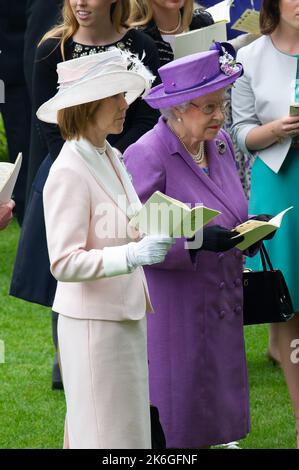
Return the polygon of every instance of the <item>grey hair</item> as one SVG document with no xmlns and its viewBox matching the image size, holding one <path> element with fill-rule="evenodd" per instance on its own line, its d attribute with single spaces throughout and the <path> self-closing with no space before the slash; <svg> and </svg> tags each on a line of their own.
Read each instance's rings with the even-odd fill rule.
<svg viewBox="0 0 299 470">
<path fill-rule="evenodd" d="M 174 109 L 176 109 L 182 113 L 183 113 L 186 111 L 190 104 L 190 101 L 186 101 L 186 102 L 180 104 L 176 106 L 166 108 L 162 108 L 159 110 L 162 116 L 168 120 L 169 119 L 177 120 L 175 119 L 177 119 L 174 112 Z"/>
</svg>

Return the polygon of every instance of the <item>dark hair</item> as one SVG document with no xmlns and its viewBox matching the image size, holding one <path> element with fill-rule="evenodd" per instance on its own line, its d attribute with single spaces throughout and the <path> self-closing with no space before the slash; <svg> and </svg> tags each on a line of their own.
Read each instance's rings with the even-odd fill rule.
<svg viewBox="0 0 299 470">
<path fill-rule="evenodd" d="M 260 15 L 260 25 L 261 33 L 265 35 L 270 35 L 277 27 L 280 21 L 280 0 L 263 0 L 262 3 Z"/>
</svg>

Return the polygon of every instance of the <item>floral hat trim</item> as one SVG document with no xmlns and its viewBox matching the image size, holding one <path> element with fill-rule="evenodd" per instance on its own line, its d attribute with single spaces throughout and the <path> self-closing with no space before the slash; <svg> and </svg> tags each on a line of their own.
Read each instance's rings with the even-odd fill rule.
<svg viewBox="0 0 299 470">
<path fill-rule="evenodd" d="M 236 62 L 236 52 L 233 46 L 226 42 L 214 42 L 210 49 L 211 50 L 215 50 L 219 52 L 219 62 L 221 71 L 227 76 L 231 76 L 240 71 L 240 63 Z"/>
</svg>

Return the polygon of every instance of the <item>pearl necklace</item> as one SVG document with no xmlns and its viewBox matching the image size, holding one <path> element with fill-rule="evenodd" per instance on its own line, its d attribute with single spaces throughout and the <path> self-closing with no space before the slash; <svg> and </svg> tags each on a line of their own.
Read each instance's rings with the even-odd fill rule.
<svg viewBox="0 0 299 470">
<path fill-rule="evenodd" d="M 191 153 L 186 146 L 182 140 L 182 139 L 179 138 L 180 142 L 181 142 L 185 149 L 190 155 L 195 162 L 195 163 L 200 164 L 202 163 L 205 157 L 205 150 L 204 143 L 202 140 L 200 143 L 198 152 L 195 154 Z"/>
<path fill-rule="evenodd" d="M 106 151 L 107 148 L 106 141 L 103 147 L 95 147 L 96 151 L 100 154 L 104 154 Z"/>
<path fill-rule="evenodd" d="M 179 140 L 183 146 L 184 148 L 192 158 L 198 165 L 202 163 L 205 157 L 205 146 L 204 141 L 201 141 L 200 143 L 198 152 L 195 154 L 191 153 L 186 146 L 182 139 L 177 135 L 169 122 L 167 121 L 168 126 L 174 134 Z"/>
<path fill-rule="evenodd" d="M 179 18 L 178 23 L 175 29 L 167 31 L 168 30 L 164 30 L 158 27 L 158 28 L 160 32 L 161 33 L 166 35 L 173 34 L 179 30 L 181 26 L 181 23 L 182 19 L 180 11 L 179 12 Z"/>
</svg>

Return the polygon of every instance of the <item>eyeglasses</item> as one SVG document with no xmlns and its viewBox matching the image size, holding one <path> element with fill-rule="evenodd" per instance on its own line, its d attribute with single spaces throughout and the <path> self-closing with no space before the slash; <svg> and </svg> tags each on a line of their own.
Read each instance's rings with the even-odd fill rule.
<svg viewBox="0 0 299 470">
<path fill-rule="evenodd" d="M 220 109 L 222 113 L 224 113 L 228 110 L 229 104 L 229 100 L 225 100 L 217 103 L 208 103 L 202 106 L 198 106 L 198 105 L 192 102 L 189 104 L 200 110 L 203 114 L 207 115 L 211 115 L 215 113 L 215 112 L 218 108 Z"/>
</svg>

